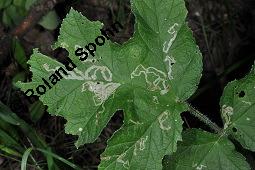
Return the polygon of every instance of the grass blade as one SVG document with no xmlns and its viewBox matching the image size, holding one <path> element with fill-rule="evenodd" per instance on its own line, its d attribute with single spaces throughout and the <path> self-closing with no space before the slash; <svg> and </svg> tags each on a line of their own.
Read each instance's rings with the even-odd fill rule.
<svg viewBox="0 0 255 170">
<path fill-rule="evenodd" d="M 33 149 L 32 148 L 28 148 L 24 153 L 22 157 L 21 168 L 21 170 L 26 170 L 27 163 L 28 157 Z"/>
<path fill-rule="evenodd" d="M 81 170 L 81 168 L 65 159 L 53 153 L 43 149 L 38 148 L 35 150 L 37 150 L 45 154 L 47 154 L 60 161 L 68 165 L 76 170 Z"/>
</svg>

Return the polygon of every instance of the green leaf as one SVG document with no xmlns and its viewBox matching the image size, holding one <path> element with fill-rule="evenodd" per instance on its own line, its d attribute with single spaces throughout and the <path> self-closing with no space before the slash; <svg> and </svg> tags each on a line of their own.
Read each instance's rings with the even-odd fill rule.
<svg viewBox="0 0 255 170">
<path fill-rule="evenodd" d="M 101 34 L 100 29 L 104 26 L 99 22 L 92 22 L 72 9 L 62 23 L 58 40 L 54 47 L 61 47 L 67 49 L 69 56 L 77 67 L 72 71 L 68 71 L 69 75 L 65 76 L 50 89 L 48 88 L 45 94 L 39 97 L 43 104 L 48 106 L 48 112 L 54 115 L 63 116 L 67 121 L 65 129 L 66 133 L 80 136 L 75 146 L 79 147 L 85 143 L 94 142 L 117 110 L 125 110 L 124 125 L 113 136 L 108 142 L 108 146 L 102 156 L 100 168 L 111 169 L 122 169 L 135 167 L 139 169 L 162 169 L 161 161 L 164 155 L 173 153 L 176 149 L 177 140 L 181 140 L 182 122 L 180 113 L 187 110 L 185 102 L 194 92 L 200 79 L 202 67 L 201 55 L 190 30 L 185 22 L 186 14 L 185 3 L 181 0 L 132 0 L 132 8 L 136 17 L 135 32 L 132 38 L 122 45 L 106 41 L 102 47 L 97 46 L 97 50 L 94 58 L 90 55 L 88 59 L 82 62 L 75 55 L 76 47 L 83 47 L 89 43 L 95 42 L 95 38 Z M 36 87 L 43 84 L 42 78 L 48 79 L 50 75 L 54 75 L 56 70 L 64 65 L 34 50 L 33 54 L 28 62 L 31 66 L 30 70 L 33 72 L 32 82 L 17 84 L 22 90 L 33 89 L 37 96 Z"/>
<path fill-rule="evenodd" d="M 60 20 L 56 12 L 54 11 L 50 11 L 47 15 L 43 17 L 41 21 L 39 23 L 40 25 L 49 30 L 53 30 L 56 29 L 60 22 Z"/>
<path fill-rule="evenodd" d="M 227 139 L 227 137 L 209 133 L 201 130 L 195 129 L 190 129 L 192 130 L 185 131 L 183 135 L 183 141 L 178 146 L 177 152 L 170 156 L 166 156 L 163 162 L 164 168 L 162 169 L 181 170 L 224 170 L 247 170 L 251 169 L 249 165 L 245 160 L 245 159 L 240 153 L 236 152 L 233 143 Z"/>
<path fill-rule="evenodd" d="M 255 151 L 255 133 L 254 129 L 255 119 L 255 95 L 254 91 L 255 83 L 255 75 L 253 69 L 246 77 L 240 80 L 236 80 L 228 84 L 224 90 L 220 103 L 221 107 L 221 114 L 224 121 L 224 129 L 229 133 L 234 136 L 234 138 L 240 142 L 243 147 L 250 150 Z"/>
<path fill-rule="evenodd" d="M 113 138 L 108 141 L 108 146 L 105 152 L 101 156 L 101 162 L 99 169 L 137 169 L 138 166 L 142 169 L 162 169 L 162 159 L 166 153 L 173 153 L 176 149 L 176 141 L 181 140 L 182 122 L 180 115 L 186 108 L 183 108 L 170 100 L 167 106 L 163 104 L 167 98 L 160 98 L 159 104 L 151 103 L 152 97 L 157 94 L 147 92 L 139 88 L 134 90 L 133 89 L 133 94 L 127 94 L 126 97 L 131 100 L 133 100 L 133 106 L 123 111 L 128 115 L 124 126 L 116 133 L 115 133 Z M 159 109 L 161 113 L 158 113 Z"/>
<path fill-rule="evenodd" d="M 0 3 L 0 9 L 2 9 L 8 7 L 11 3 L 13 1 L 9 0 L 1 0 Z"/>
<path fill-rule="evenodd" d="M 20 43 L 18 39 L 14 39 L 13 42 L 13 51 L 15 60 L 16 60 L 26 71 L 28 67 L 27 66 L 27 59 L 24 49 Z"/>
<path fill-rule="evenodd" d="M 8 14 L 6 10 L 4 10 L 3 13 L 2 19 L 4 24 L 9 27 L 13 26 L 12 25 L 12 20 L 10 16 Z"/>
<path fill-rule="evenodd" d="M 21 8 L 25 8 L 25 4 L 26 0 L 13 0 L 13 4 L 18 7 Z"/>
<path fill-rule="evenodd" d="M 5 14 L 6 16 L 2 19 L 4 20 L 4 24 L 8 25 L 6 26 L 11 26 L 18 25 L 23 18 L 24 18 L 25 14 L 24 9 L 19 8 L 14 5 L 9 5 L 11 6 L 8 6 L 4 12 L 7 14 Z"/>
<path fill-rule="evenodd" d="M 38 1 L 36 0 L 26 0 L 25 5 L 25 9 L 28 11 L 32 5 L 36 3 Z"/>
</svg>

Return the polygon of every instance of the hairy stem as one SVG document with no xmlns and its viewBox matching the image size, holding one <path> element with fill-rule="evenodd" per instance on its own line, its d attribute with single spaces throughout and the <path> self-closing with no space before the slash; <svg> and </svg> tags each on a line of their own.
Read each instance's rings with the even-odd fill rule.
<svg viewBox="0 0 255 170">
<path fill-rule="evenodd" d="M 213 122 L 206 116 L 196 109 L 190 105 L 188 104 L 189 109 L 190 113 L 204 123 L 211 128 L 211 129 L 220 134 L 222 133 L 222 129 L 215 123 Z"/>
</svg>

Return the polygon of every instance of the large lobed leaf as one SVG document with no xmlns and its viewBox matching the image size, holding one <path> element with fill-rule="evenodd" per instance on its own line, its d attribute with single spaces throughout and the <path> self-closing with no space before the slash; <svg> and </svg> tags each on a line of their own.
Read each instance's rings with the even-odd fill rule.
<svg viewBox="0 0 255 170">
<path fill-rule="evenodd" d="M 164 169 L 179 170 L 223 170 L 249 170 L 250 168 L 249 164 L 245 160 L 245 159 L 240 153 L 236 152 L 233 143 L 229 141 L 227 137 L 223 135 L 222 136 L 215 134 L 210 133 L 197 129 L 191 129 L 184 132 L 183 136 L 183 140 L 178 147 L 177 152 L 170 156 L 166 156 L 164 160 Z"/>
<path fill-rule="evenodd" d="M 255 77 L 254 66 L 252 70 L 247 76 L 242 79 L 231 82 L 225 87 L 220 103 L 221 107 L 221 113 L 224 123 L 224 128 L 221 135 L 213 134 L 201 131 L 202 130 L 189 130 L 184 133 L 183 138 L 183 142 L 178 145 L 178 150 L 174 155 L 166 157 L 164 161 L 164 169 L 176 169 L 185 170 L 194 169 L 198 170 L 207 169 L 212 169 L 246 170 L 251 168 L 240 153 L 236 152 L 233 143 L 226 137 L 230 136 L 239 141 L 242 146 L 253 151 L 255 150 L 255 134 L 254 130 L 255 118 L 255 109 L 254 105 L 255 101 L 255 95 L 254 91 L 255 85 Z"/>
<path fill-rule="evenodd" d="M 253 69 L 246 77 L 240 80 L 236 80 L 228 84 L 224 90 L 221 100 L 221 111 L 222 117 L 224 121 L 224 129 L 236 139 L 240 142 L 243 147 L 251 150 L 255 152 L 255 133 L 254 129 L 255 121 L 255 74 Z"/>
<path fill-rule="evenodd" d="M 48 108 L 50 114 L 62 116 L 67 120 L 65 132 L 79 136 L 76 146 L 95 141 L 116 110 L 123 109 L 125 114 L 123 127 L 112 136 L 106 149 L 101 158 L 100 168 L 107 169 L 162 169 L 161 161 L 165 154 L 170 154 L 175 151 L 177 141 L 181 140 L 182 122 L 180 113 L 187 110 L 186 105 L 182 103 L 191 96 L 196 89 L 201 75 L 202 65 L 200 52 L 194 41 L 192 34 L 185 22 L 186 12 L 184 0 L 131 0 L 132 8 L 136 18 L 135 33 L 129 41 L 122 45 L 110 42 L 97 49 L 95 58 L 91 57 L 82 63 L 74 53 L 77 47 L 82 47 L 91 42 L 100 34 L 101 22 L 91 22 L 79 13 L 72 9 L 62 23 L 59 37 L 54 48 L 61 47 L 67 49 L 69 56 L 78 67 L 62 80 L 44 95 L 39 98 Z M 63 64 L 41 54 L 36 49 L 29 62 L 33 75 L 32 82 L 26 83 L 19 83 L 20 88 L 24 91 L 42 84 L 41 77 L 47 77 Z"/>
</svg>

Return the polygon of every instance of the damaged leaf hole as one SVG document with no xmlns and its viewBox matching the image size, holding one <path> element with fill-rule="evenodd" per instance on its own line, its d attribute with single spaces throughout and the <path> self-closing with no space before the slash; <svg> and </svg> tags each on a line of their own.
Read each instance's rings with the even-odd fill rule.
<svg viewBox="0 0 255 170">
<path fill-rule="evenodd" d="M 235 134 L 237 132 L 237 128 L 233 127 L 232 130 Z"/>
<path fill-rule="evenodd" d="M 245 92 L 244 91 L 240 91 L 242 92 L 239 92 L 238 96 L 240 97 L 238 98 L 243 98 L 245 96 Z"/>
</svg>

